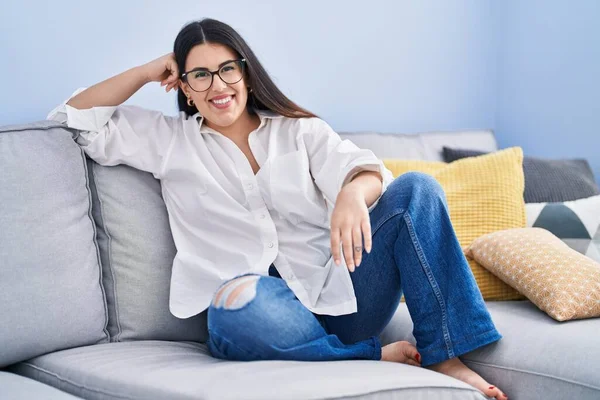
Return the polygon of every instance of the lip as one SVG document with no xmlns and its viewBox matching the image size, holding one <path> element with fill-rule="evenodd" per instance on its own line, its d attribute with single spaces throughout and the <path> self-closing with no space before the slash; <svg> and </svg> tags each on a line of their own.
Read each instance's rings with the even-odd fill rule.
<svg viewBox="0 0 600 400">
<path fill-rule="evenodd" d="M 223 96 L 218 96 L 210 100 L 209 101 L 212 107 L 213 107 L 219 110 L 224 110 L 229 108 L 234 103 L 235 99 L 235 95 L 227 95 Z M 218 104 L 213 101 L 214 100 L 224 99 L 222 98 L 231 98 L 231 100 L 224 104 Z"/>
<path fill-rule="evenodd" d="M 208 100 L 210 101 L 215 100 L 219 100 L 230 96 L 232 97 L 236 96 L 233 94 L 224 94 L 222 95 L 216 96 Z"/>
</svg>

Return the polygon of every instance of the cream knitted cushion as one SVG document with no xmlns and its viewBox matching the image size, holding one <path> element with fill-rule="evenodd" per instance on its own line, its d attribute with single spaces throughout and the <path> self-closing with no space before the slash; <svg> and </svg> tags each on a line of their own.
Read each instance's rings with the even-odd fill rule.
<svg viewBox="0 0 600 400">
<path fill-rule="evenodd" d="M 516 228 L 498 231 L 479 237 L 469 246 L 465 248 L 465 255 L 474 260 L 531 300 L 539 308 L 558 321 L 596 317 L 600 316 L 600 264 L 572 249 L 549 231 L 541 228 Z"/>
</svg>

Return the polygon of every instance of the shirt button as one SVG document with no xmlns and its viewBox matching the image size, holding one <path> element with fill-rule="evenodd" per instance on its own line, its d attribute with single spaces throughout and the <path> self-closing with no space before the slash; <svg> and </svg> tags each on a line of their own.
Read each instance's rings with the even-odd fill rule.
<svg viewBox="0 0 600 400">
<path fill-rule="evenodd" d="M 252 190 L 254 186 L 254 185 L 250 183 L 250 184 L 247 185 L 247 188 L 250 190 Z"/>
<path fill-rule="evenodd" d="M 270 242 L 268 245 L 269 248 L 273 248 L 274 246 L 273 242 Z"/>
<path fill-rule="evenodd" d="M 265 218 L 265 214 L 261 214 L 260 217 L 260 219 L 264 219 Z"/>
</svg>

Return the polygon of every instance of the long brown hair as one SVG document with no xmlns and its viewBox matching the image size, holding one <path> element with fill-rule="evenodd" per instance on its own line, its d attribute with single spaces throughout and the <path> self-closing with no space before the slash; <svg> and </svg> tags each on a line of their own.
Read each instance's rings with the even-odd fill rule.
<svg viewBox="0 0 600 400">
<path fill-rule="evenodd" d="M 184 73 L 187 57 L 190 51 L 194 46 L 206 43 L 220 44 L 228 47 L 236 53 L 238 57 L 246 59 L 246 77 L 248 85 L 253 89 L 248 93 L 247 108 L 252 115 L 258 110 L 271 111 L 284 116 L 293 118 L 310 117 L 317 117 L 314 114 L 299 106 L 284 95 L 274 83 L 253 52 L 241 36 L 231 26 L 216 20 L 207 18 L 202 20 L 190 22 L 183 27 L 175 39 L 174 52 L 180 75 Z M 198 109 L 187 104 L 187 99 L 183 91 L 178 90 L 178 106 L 180 111 L 184 111 L 189 116 L 196 114 Z"/>
</svg>

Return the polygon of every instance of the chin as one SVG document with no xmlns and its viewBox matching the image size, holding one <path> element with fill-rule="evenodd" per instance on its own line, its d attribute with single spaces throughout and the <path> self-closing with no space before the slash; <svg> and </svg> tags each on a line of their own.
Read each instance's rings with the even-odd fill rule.
<svg viewBox="0 0 600 400">
<path fill-rule="evenodd" d="M 236 117 L 232 116 L 215 116 L 210 120 L 216 125 L 222 127 L 227 127 L 233 124 L 237 119 Z"/>
<path fill-rule="evenodd" d="M 213 124 L 223 127 L 227 127 L 231 125 L 241 117 L 241 113 L 233 112 L 232 113 L 222 114 L 218 114 L 212 113 L 207 117 Z"/>
</svg>

